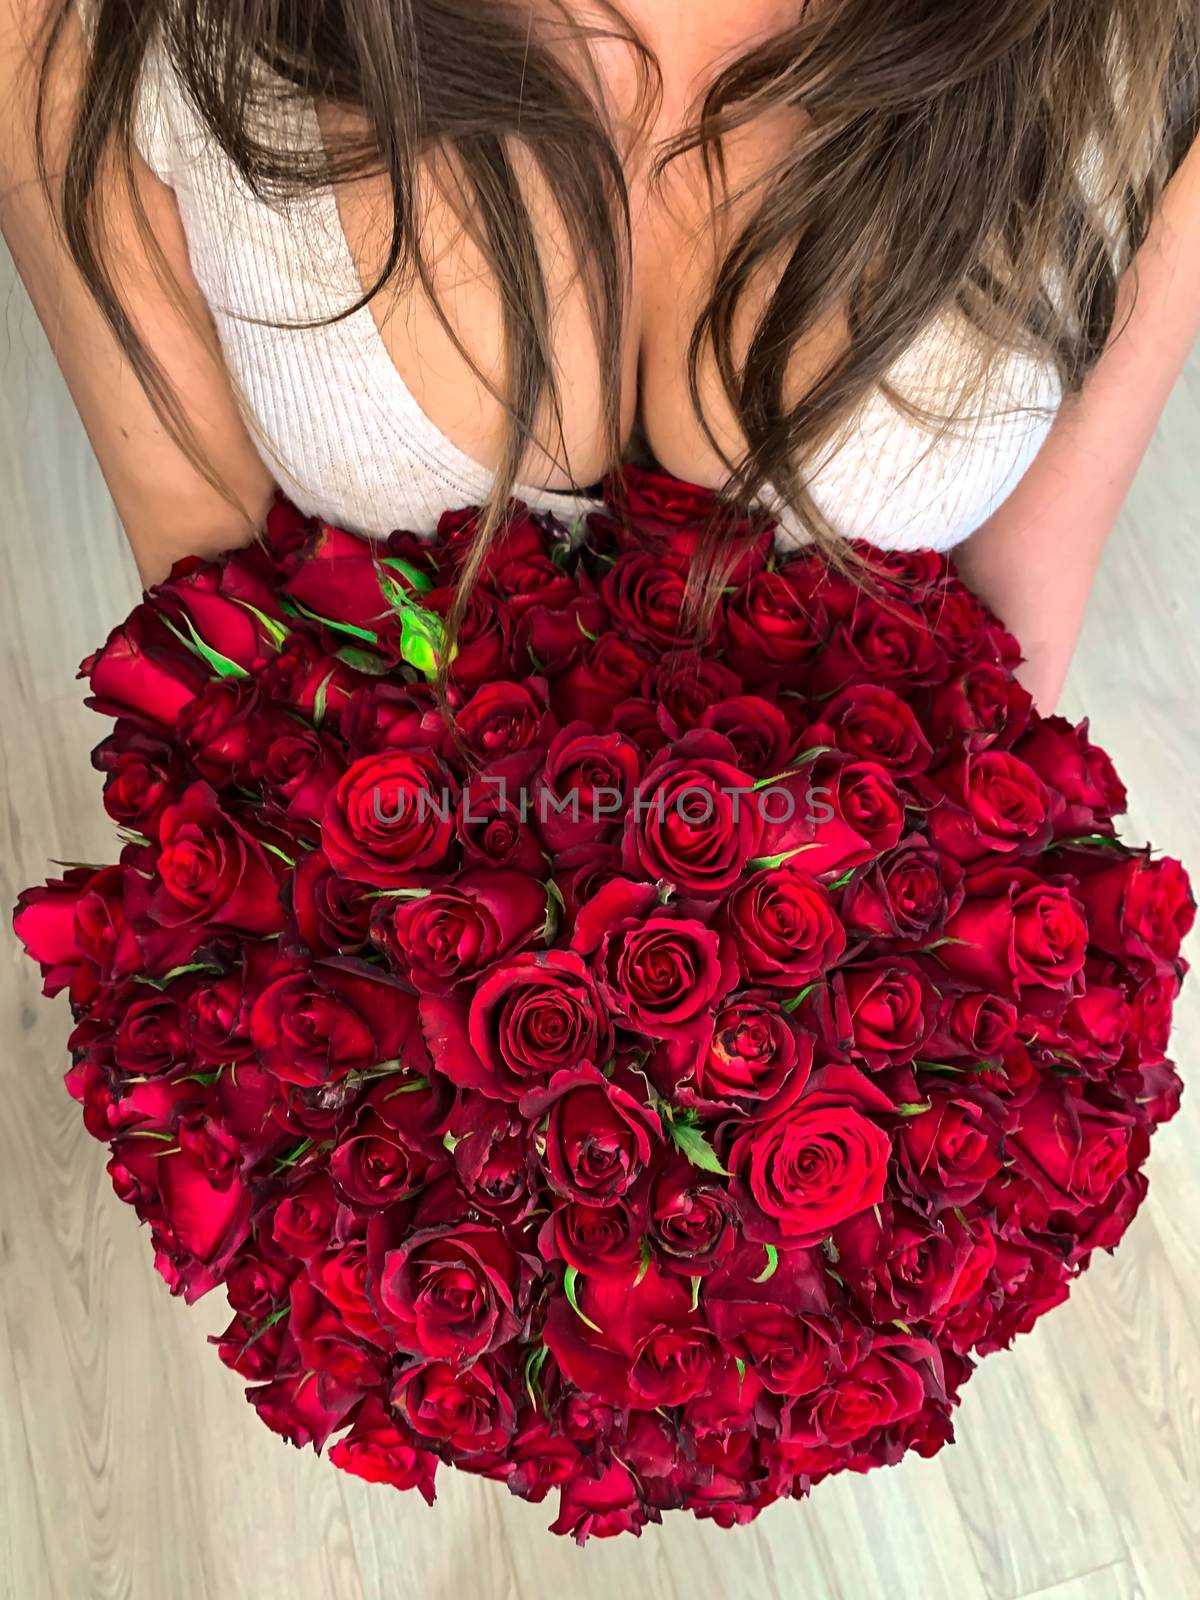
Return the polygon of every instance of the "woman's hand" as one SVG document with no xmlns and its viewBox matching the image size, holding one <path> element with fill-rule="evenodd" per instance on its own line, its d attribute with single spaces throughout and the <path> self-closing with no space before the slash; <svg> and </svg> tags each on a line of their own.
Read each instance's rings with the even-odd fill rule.
<svg viewBox="0 0 1200 1600">
<path fill-rule="evenodd" d="M 1146 242 L 1122 284 L 1113 338 L 1078 398 L 1068 402 L 1034 463 L 1010 497 L 955 555 L 964 580 L 992 607 L 1021 642 L 1028 659 L 1020 675 L 1043 714 L 1054 710 L 1075 647 L 1090 587 L 1105 544 L 1173 386 L 1200 328 L 1200 143 L 1193 148 L 1169 186 Z"/>
</svg>

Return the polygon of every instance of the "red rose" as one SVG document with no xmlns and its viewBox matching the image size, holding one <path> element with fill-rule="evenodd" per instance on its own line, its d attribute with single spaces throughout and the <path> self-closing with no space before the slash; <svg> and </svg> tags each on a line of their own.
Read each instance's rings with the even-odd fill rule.
<svg viewBox="0 0 1200 1600">
<path fill-rule="evenodd" d="M 443 866 L 452 848 L 454 808 L 457 796 L 446 768 L 430 750 L 419 749 L 363 757 L 353 763 L 327 798 L 322 824 L 322 845 L 337 872 L 375 886 L 400 886 L 413 882 L 417 875 Z"/>
<path fill-rule="evenodd" d="M 929 831 L 936 848 L 967 864 L 990 854 L 1034 853 L 1050 839 L 1050 795 L 1033 769 L 1008 752 L 986 751 L 978 755 L 968 755 L 938 774 L 937 784 L 946 801 L 929 814 Z"/>
<path fill-rule="evenodd" d="M 734 987 L 739 973 L 728 940 L 683 908 L 659 905 L 654 887 L 615 879 L 600 890 L 578 914 L 572 946 L 592 964 L 605 1003 L 629 1026 L 652 1038 L 707 1041 L 711 1034 L 710 1008 Z"/>
<path fill-rule="evenodd" d="M 597 1472 L 576 1475 L 564 1486 L 558 1516 L 549 1531 L 570 1535 L 582 1546 L 589 1537 L 607 1538 L 625 1532 L 639 1533 L 647 1520 L 634 1479 L 625 1467 L 615 1461 Z"/>
<path fill-rule="evenodd" d="M 385 556 L 379 544 L 321 522 L 299 559 L 293 559 L 291 575 L 284 585 L 284 593 L 311 615 L 384 636 L 396 628 L 397 615 L 385 597 L 384 582 L 394 583 L 409 593 L 413 588 L 412 577 Z"/>
<path fill-rule="evenodd" d="M 532 826 L 530 788 L 541 761 L 534 752 L 525 752 L 491 764 L 464 785 L 455 819 L 455 829 L 466 863 L 492 868 L 508 867 L 536 877 L 545 874 L 546 862 L 543 848 Z"/>
<path fill-rule="evenodd" d="M 819 652 L 829 628 L 824 606 L 814 592 L 811 576 L 799 566 L 760 572 L 734 594 L 725 615 L 726 641 L 731 661 L 749 688 L 757 688 L 786 668 L 793 673 L 809 664 Z"/>
<path fill-rule="evenodd" d="M 519 1329 L 520 1299 L 528 1284 L 529 1269 L 494 1225 L 456 1222 L 413 1231 L 391 1240 L 386 1217 L 374 1223 L 370 1252 L 376 1264 L 376 1298 L 400 1349 L 428 1360 L 447 1360 L 460 1367 L 512 1339 Z"/>
<path fill-rule="evenodd" d="M 795 1245 L 818 1242 L 838 1223 L 879 1202 L 883 1196 L 891 1147 L 890 1136 L 855 1105 L 877 1111 L 891 1102 L 847 1071 L 837 1083 L 846 1096 L 843 1104 L 824 1090 L 811 1091 L 781 1116 L 767 1123 L 751 1124 L 735 1139 L 728 1157 L 734 1192 L 743 1208 L 743 1225 L 747 1237 Z"/>
<path fill-rule="evenodd" d="M 520 1102 L 523 1115 L 536 1118 L 548 1112 L 543 1160 L 551 1183 L 562 1194 L 581 1201 L 603 1204 L 628 1191 L 649 1161 L 653 1140 L 662 1137 L 658 1116 L 629 1092 L 588 1064 L 556 1073 L 547 1089 L 530 1091 Z"/>
<path fill-rule="evenodd" d="M 419 1363 L 402 1371 L 391 1391 L 391 1402 L 405 1418 L 416 1435 L 438 1441 L 460 1451 L 475 1452 L 502 1447 L 514 1427 L 515 1415 L 508 1376 L 490 1365 L 486 1356 L 460 1372 L 452 1364 L 436 1361 Z"/>
<path fill-rule="evenodd" d="M 677 651 L 664 656 L 658 664 L 647 671 L 643 693 L 653 703 L 661 707 L 670 725 L 673 737 L 697 727 L 705 714 L 715 704 L 739 692 L 741 685 L 738 675 L 718 661 L 701 657 L 690 651 Z"/>
<path fill-rule="evenodd" d="M 446 887 L 414 896 L 380 897 L 375 903 L 371 934 L 401 974 L 423 994 L 442 994 L 468 983 L 476 983 L 481 973 L 494 963 L 539 941 L 546 929 L 550 903 L 545 884 L 523 874 L 502 869 L 466 871 Z"/>
<path fill-rule="evenodd" d="M 330 1447 L 329 1459 L 337 1467 L 370 1483 L 385 1483 L 399 1489 L 416 1488 L 429 1505 L 435 1501 L 434 1478 L 439 1459 L 429 1452 L 416 1448 L 399 1431 L 392 1420 L 378 1403 L 370 1403 L 358 1411 L 353 1427 Z"/>
<path fill-rule="evenodd" d="M 700 717 L 699 725 L 728 739 L 734 750 L 736 763 L 750 779 L 759 779 L 784 770 L 794 738 L 788 721 L 779 707 L 759 696 L 734 694 L 708 707 Z"/>
<path fill-rule="evenodd" d="M 937 995 L 916 964 L 885 959 L 866 965 L 848 968 L 838 975 L 836 1013 L 844 1005 L 846 1031 L 853 1054 L 861 1058 L 869 1070 L 882 1070 L 893 1061 L 904 1064 L 920 1053 L 920 1047 L 932 1030 L 937 1012 Z"/>
<path fill-rule="evenodd" d="M 806 735 L 806 746 L 829 743 L 854 758 L 877 762 L 895 777 L 910 777 L 926 769 L 932 757 L 932 750 L 911 707 L 892 690 L 872 684 L 860 683 L 843 690 L 824 708 L 820 719 Z"/>
<path fill-rule="evenodd" d="M 944 1204 L 960 1206 L 977 1197 L 989 1179 L 1000 1169 L 1002 1157 L 1001 1133 L 982 1106 L 969 1099 L 956 1099 L 951 1092 L 932 1090 L 926 1108 L 904 1119 L 897 1133 L 898 1155 L 918 1195 L 938 1195 Z"/>
<path fill-rule="evenodd" d="M 735 1209 L 725 1184 L 702 1172 L 681 1155 L 669 1157 L 658 1170 L 651 1185 L 648 1202 L 649 1235 L 663 1267 L 692 1278 L 712 1271 L 735 1245 Z"/>
<path fill-rule="evenodd" d="M 580 657 L 564 675 L 554 680 L 550 689 L 552 709 L 563 723 L 586 722 L 600 731 L 605 730 L 614 710 L 636 691 L 643 679 L 647 664 L 645 649 L 609 631 L 589 644 Z"/>
<path fill-rule="evenodd" d="M 949 744 L 961 739 L 968 749 L 980 751 L 993 746 L 999 748 L 1009 745 L 1021 735 L 1033 714 L 1033 703 L 1028 691 L 1014 678 L 1009 667 L 984 662 L 973 664 L 948 683 L 938 686 L 932 693 L 928 723 L 939 742 Z"/>
<path fill-rule="evenodd" d="M 589 1278 L 577 1284 L 578 1315 L 561 1294 L 553 1300 L 543 1337 L 568 1380 L 589 1393 L 609 1395 L 615 1403 L 642 1410 L 679 1405 L 707 1391 L 720 1371 L 721 1357 L 715 1340 L 694 1309 L 686 1282 L 650 1267 L 635 1291 L 616 1277 Z"/>
<path fill-rule="evenodd" d="M 612 618 L 614 627 L 621 636 L 658 652 L 675 649 L 686 641 L 688 630 L 684 615 L 688 570 L 688 559 L 675 556 L 663 557 L 642 551 L 620 556 L 606 574 L 601 585 L 602 597 Z"/>
<path fill-rule="evenodd" d="M 367 943 L 372 910 L 377 903 L 367 885 L 337 875 L 322 850 L 312 850 L 299 859 L 291 883 L 291 917 L 300 940 L 311 954 L 354 954 Z"/>
<path fill-rule="evenodd" d="M 1079 902 L 1066 886 L 1042 883 L 1034 874 L 1016 869 L 999 868 L 968 877 L 963 904 L 945 925 L 945 943 L 938 947 L 937 959 L 955 975 L 999 995 L 1014 995 L 1022 989 L 1040 985 L 1058 989 L 1071 987 L 1083 968 L 1090 933 Z"/>
<path fill-rule="evenodd" d="M 874 762 L 848 762 L 835 758 L 815 761 L 796 774 L 785 774 L 762 788 L 756 799 L 764 824 L 761 844 L 762 858 L 774 864 L 794 859 L 813 875 L 843 874 L 847 869 L 865 864 L 895 847 L 904 831 L 904 805 L 893 781 L 883 767 Z"/>
<path fill-rule="evenodd" d="M 190 927 L 199 940 L 209 928 L 224 928 L 248 935 L 266 935 L 280 930 L 284 924 L 277 877 L 261 844 L 237 822 L 223 812 L 211 787 L 200 782 L 189 787 L 178 803 L 165 808 L 160 824 L 157 870 L 161 880 L 150 905 L 153 918 L 165 927 Z"/>
<path fill-rule="evenodd" d="M 786 864 L 757 874 L 729 895 L 722 914 L 724 922 L 736 944 L 743 972 L 751 982 L 780 986 L 801 986 L 813 981 L 838 962 L 846 949 L 845 932 L 833 908 L 828 893 L 806 872 L 794 865 Z"/>
<path fill-rule="evenodd" d="M 688 734 L 654 760 L 635 791 L 625 827 L 623 857 L 626 870 L 654 881 L 665 880 L 685 894 L 713 896 L 737 883 L 757 849 L 762 830 L 758 811 L 731 747 L 721 736 L 701 731 Z"/>
<path fill-rule="evenodd" d="M 176 564 L 168 580 L 150 591 L 155 606 L 181 638 L 200 641 L 203 647 L 245 672 L 255 671 L 271 660 L 289 629 L 273 588 L 257 575 L 250 560 L 240 555 L 225 556 L 219 565 L 192 558 Z"/>
<path fill-rule="evenodd" d="M 922 841 L 913 838 L 882 857 L 845 889 L 840 904 L 840 916 L 850 931 L 877 938 L 912 944 L 929 943 L 941 932 L 948 914 L 962 902 L 962 872 L 955 862 L 941 856 Z"/>
<path fill-rule="evenodd" d="M 1021 1107 L 1015 1131 L 1011 1134 L 1007 1146 L 1017 1172 L 1026 1177 L 1044 1199 L 1052 1214 L 1060 1211 L 1073 1215 L 1104 1202 L 1131 1165 L 1131 1118 L 1126 1114 L 1091 1106 L 1083 1096 L 1052 1083 L 1043 1083 L 1033 1097 Z M 1138 1140 L 1143 1154 L 1145 1146 L 1143 1133 Z"/>
<path fill-rule="evenodd" d="M 613 836 L 626 811 L 642 768 L 642 755 L 634 742 L 619 733 L 596 734 L 585 724 L 573 723 L 558 733 L 550 743 L 534 795 L 534 813 L 538 832 L 549 851 L 560 853 Z"/>
<path fill-rule="evenodd" d="M 589 1274 L 614 1273 L 626 1279 L 640 1258 L 642 1218 L 625 1196 L 605 1197 L 602 1204 L 590 1201 L 571 1200 L 556 1206 L 542 1227 L 538 1242 L 540 1251 L 546 1259 L 561 1258 L 570 1266 Z"/>
<path fill-rule="evenodd" d="M 851 1371 L 814 1399 L 809 1417 L 802 1423 L 796 1418 L 795 1438 L 840 1448 L 862 1440 L 878 1427 L 891 1426 L 919 1411 L 925 1402 L 926 1390 L 922 1375 L 904 1356 L 905 1349 L 922 1349 L 897 1340 L 892 1348 L 881 1339 Z"/>
<path fill-rule="evenodd" d="M 208 666 L 180 644 L 151 606 L 139 606 L 122 626 L 114 630 L 103 648 L 83 662 L 80 674 L 88 677 L 92 692 L 91 706 L 114 716 L 131 716 L 154 727 L 173 728 L 180 710 L 212 679 Z"/>
<path fill-rule="evenodd" d="M 455 729 L 466 750 L 480 761 L 494 761 L 547 742 L 551 727 L 545 701 L 545 685 L 538 680 L 529 680 L 527 684 L 499 681 L 481 685 L 455 716 Z"/>
<path fill-rule="evenodd" d="M 786 1097 L 789 1102 L 802 1091 L 811 1073 L 813 1054 L 812 1039 L 767 990 L 747 990 L 732 996 L 717 1013 L 712 1039 L 703 1051 L 664 1046 L 655 1059 L 653 1070 L 656 1080 L 675 1103 L 713 1109 L 735 1108 L 741 1115 L 756 1116 Z"/>
<path fill-rule="evenodd" d="M 420 1000 L 422 1024 L 435 1066 L 453 1082 L 495 1097 L 514 1100 L 561 1069 L 587 1062 L 607 1062 L 612 1050 L 612 1028 L 592 977 L 580 957 L 571 951 L 552 950 L 513 958 L 496 967 L 477 987 L 469 1004 L 426 994 Z"/>
<path fill-rule="evenodd" d="M 416 1015 L 416 999 L 386 975 L 361 963 L 313 963 L 278 978 L 261 993 L 251 1011 L 251 1037 L 262 1064 L 281 1081 L 307 1087 L 336 1082 L 350 1073 L 411 1062 Z"/>
<path fill-rule="evenodd" d="M 1166 970 L 1178 960 L 1182 940 L 1192 928 L 1195 918 L 1195 903 L 1188 878 L 1179 862 L 1167 856 L 1153 862 L 1148 856 L 1134 855 L 1110 860 L 1102 858 L 1091 871 L 1079 873 L 1075 893 L 1086 911 L 1090 937 L 1095 946 L 1118 959 L 1138 958 Z"/>
</svg>

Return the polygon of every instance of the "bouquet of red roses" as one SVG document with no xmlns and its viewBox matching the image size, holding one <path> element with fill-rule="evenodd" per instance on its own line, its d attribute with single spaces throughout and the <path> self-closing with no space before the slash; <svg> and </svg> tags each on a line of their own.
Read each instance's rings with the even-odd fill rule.
<svg viewBox="0 0 1200 1600">
<path fill-rule="evenodd" d="M 1115 838 L 1124 789 L 1085 727 L 1038 715 L 1013 675 L 1018 646 L 934 554 L 869 555 L 866 579 L 836 573 L 812 550 L 780 560 L 766 530 L 742 562 L 698 646 L 683 619 L 688 565 L 713 508 L 700 490 L 631 472 L 619 497 L 576 529 L 515 509 L 472 594 L 449 672 L 449 715 L 431 685 L 475 514 L 446 517 L 432 545 L 402 534 L 377 544 L 276 506 L 260 543 L 216 561 L 185 560 L 84 665 L 96 708 L 117 721 L 94 755 L 123 844 L 118 865 L 83 869 L 22 895 L 15 922 L 51 993 L 68 989 L 75 1019 L 68 1084 L 94 1137 L 110 1144 L 112 1182 L 150 1228 L 160 1273 L 189 1300 L 223 1283 L 234 1315 L 218 1347 L 267 1425 L 363 1477 L 432 1494 L 439 1462 L 490 1476 L 533 1501 L 560 1490 L 556 1532 L 615 1534 L 682 1507 L 730 1526 L 830 1475 L 939 1450 L 973 1356 L 1003 1347 L 1062 1298 L 1095 1249 L 1115 1246 L 1142 1200 L 1150 1133 L 1177 1108 L 1180 1084 L 1164 1052 L 1193 906 L 1183 869 Z"/>
</svg>

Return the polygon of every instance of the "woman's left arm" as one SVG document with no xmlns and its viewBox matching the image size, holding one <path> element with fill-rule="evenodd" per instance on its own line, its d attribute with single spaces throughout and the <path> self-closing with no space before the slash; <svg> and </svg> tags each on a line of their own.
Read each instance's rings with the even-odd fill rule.
<svg viewBox="0 0 1200 1600">
<path fill-rule="evenodd" d="M 1027 659 L 1019 674 L 1044 714 L 1054 709 L 1078 638 L 1086 601 L 1102 552 L 1170 392 L 1200 331 L 1200 142 L 1173 176 L 1146 241 L 1121 285 L 1114 337 L 1077 397 L 1064 408 L 1028 473 L 992 517 L 956 552 L 956 564 L 965 580 L 998 614 L 1022 643 Z"/>
</svg>

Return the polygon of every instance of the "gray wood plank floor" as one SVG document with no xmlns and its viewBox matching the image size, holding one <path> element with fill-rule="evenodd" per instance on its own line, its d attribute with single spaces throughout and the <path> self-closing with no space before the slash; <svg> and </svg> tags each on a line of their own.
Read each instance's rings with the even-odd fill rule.
<svg viewBox="0 0 1200 1600">
<path fill-rule="evenodd" d="M 5 928 L 0 943 L 0 1595 L 5 1600 L 274 1600 L 574 1596 L 596 1600 L 631 1591 L 676 1600 L 807 1597 L 811 1600 L 1178 1600 L 1200 1593 L 1200 1086 L 1155 1144 L 1150 1197 L 1117 1258 L 1100 1260 L 1065 1305 L 1008 1354 L 984 1362 L 959 1411 L 959 1444 L 935 1459 L 821 1487 L 808 1504 L 776 1506 L 748 1530 L 728 1535 L 677 1517 L 642 1538 L 576 1549 L 543 1533 L 549 1510 L 517 1503 L 501 1487 L 444 1474 L 438 1508 L 350 1479 L 268 1434 L 204 1340 L 224 1322 L 217 1298 L 190 1310 L 170 1299 L 153 1272 L 146 1237 L 110 1192 L 101 1149 L 88 1139 L 61 1085 L 68 1012 L 38 999 L 36 975 Z M 73 680 L 77 661 L 130 606 L 136 585 L 114 514 L 67 396 L 6 257 L 0 261 L 0 902 L 45 873 L 49 857 L 108 860 L 113 847 L 87 754 L 101 731 Z M 1095 735 L 1116 757 L 1134 798 L 1131 826 L 1200 868 L 1200 641 L 1200 355 L 1174 395 L 1103 566 L 1065 709 L 1090 712 Z M 1181 1003 L 1175 1048 L 1187 1074 L 1200 1045 L 1200 980 Z"/>
</svg>

